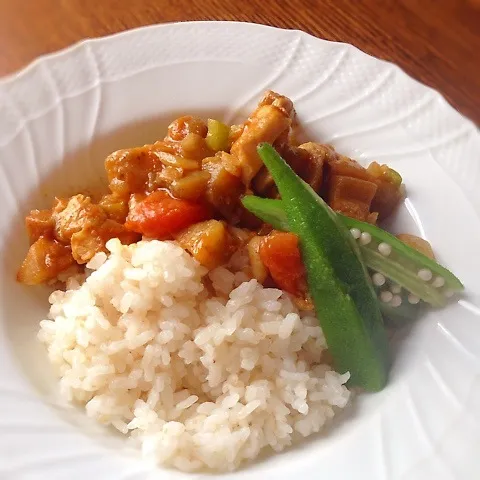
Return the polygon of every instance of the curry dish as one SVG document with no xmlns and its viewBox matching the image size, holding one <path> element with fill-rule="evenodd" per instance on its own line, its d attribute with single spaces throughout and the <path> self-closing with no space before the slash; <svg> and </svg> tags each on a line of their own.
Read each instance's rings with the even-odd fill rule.
<svg viewBox="0 0 480 480">
<path fill-rule="evenodd" d="M 268 91 L 243 125 L 227 125 L 217 120 L 182 115 L 170 124 L 165 138 L 149 145 L 116 151 L 104 160 L 109 190 L 99 198 L 81 194 L 55 200 L 51 209 L 32 211 L 25 219 L 31 245 L 18 273 L 18 281 L 28 285 L 47 283 L 59 287 L 49 295 L 50 309 L 47 318 L 41 321 L 38 335 L 58 376 L 62 397 L 84 407 L 88 416 L 129 436 L 150 459 L 185 471 L 232 470 L 257 457 L 265 447 L 279 452 L 297 440 L 320 431 L 350 401 L 350 386 L 377 393 L 387 385 L 391 363 L 388 330 L 411 321 L 425 306 L 441 307 L 464 286 L 453 274 L 435 261 L 429 242 L 412 234 L 392 235 L 378 225 L 395 210 L 405 196 L 401 175 L 390 167 L 373 162 L 366 168 L 319 142 L 297 143 L 295 109 L 287 97 Z"/>
<path fill-rule="evenodd" d="M 268 91 L 244 124 L 228 126 L 216 120 L 204 120 L 194 116 L 182 116 L 171 123 L 164 139 L 148 145 L 116 151 L 105 159 L 105 168 L 108 180 L 108 192 L 99 199 L 80 194 L 67 198 L 55 198 L 52 209 L 31 211 L 25 220 L 31 246 L 17 276 L 21 283 L 32 285 L 53 281 L 63 272 L 75 266 L 80 269 L 99 252 L 106 251 L 105 245 L 110 238 L 118 238 L 124 245 L 138 242 L 141 238 L 174 239 L 208 270 L 224 264 L 236 249 L 247 244 L 250 260 L 250 273 L 262 283 L 275 284 L 294 295 L 299 302 L 309 302 L 304 272 L 295 234 L 276 231 L 245 209 L 240 199 L 247 194 L 270 198 L 279 197 L 275 182 L 258 155 L 257 146 L 264 141 L 272 144 L 294 171 L 320 195 L 333 210 L 351 218 L 374 224 L 389 216 L 403 199 L 403 188 L 401 176 L 389 167 L 373 162 L 366 169 L 356 161 L 338 153 L 332 146 L 313 142 L 298 144 L 294 136 L 296 122 L 293 104 L 287 97 Z M 411 236 L 403 240 L 417 246 L 421 239 Z"/>
</svg>

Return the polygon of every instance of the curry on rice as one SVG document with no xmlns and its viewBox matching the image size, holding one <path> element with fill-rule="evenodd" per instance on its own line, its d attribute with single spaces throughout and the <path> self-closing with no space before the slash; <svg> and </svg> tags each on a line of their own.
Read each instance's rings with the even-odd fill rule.
<svg viewBox="0 0 480 480">
<path fill-rule="evenodd" d="M 24 284 L 33 285 L 52 281 L 72 266 L 82 267 L 99 252 L 106 251 L 105 245 L 110 238 L 119 238 L 124 245 L 138 242 L 141 238 L 174 239 L 205 267 L 212 269 L 225 263 L 235 250 L 247 244 L 250 258 L 249 272 L 262 283 L 275 284 L 303 300 L 308 296 L 299 252 L 293 234 L 277 232 L 246 210 L 240 201 L 246 193 L 276 199 L 278 192 L 272 177 L 257 154 L 257 145 L 263 142 L 271 143 L 298 175 L 326 200 L 333 210 L 353 218 L 374 224 L 390 215 L 404 197 L 401 176 L 387 166 L 373 162 L 366 169 L 356 161 L 338 153 L 332 146 L 313 142 L 298 144 L 295 138 L 295 112 L 292 102 L 286 97 L 269 90 L 244 124 L 227 126 L 216 120 L 204 120 L 194 116 L 183 116 L 170 123 L 165 138 L 152 144 L 116 151 L 105 159 L 105 168 L 108 180 L 108 192 L 98 199 L 81 194 L 66 198 L 56 198 L 51 209 L 31 211 L 25 220 L 31 246 L 16 278 Z"/>
</svg>

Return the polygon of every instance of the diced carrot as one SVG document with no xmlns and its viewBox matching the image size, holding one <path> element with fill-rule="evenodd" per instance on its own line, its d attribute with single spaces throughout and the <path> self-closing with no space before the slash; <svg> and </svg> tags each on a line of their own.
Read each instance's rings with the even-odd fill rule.
<svg viewBox="0 0 480 480">
<path fill-rule="evenodd" d="M 162 190 L 158 190 L 147 197 L 143 200 L 135 204 L 128 214 L 125 226 L 128 230 L 140 233 L 148 237 L 162 239 L 167 239 L 172 238 L 173 234 L 195 223 L 211 218 L 210 210 L 206 205 L 176 198 L 171 197 L 167 191 Z"/>
<path fill-rule="evenodd" d="M 306 291 L 306 282 L 305 271 L 298 245 L 298 237 L 292 233 L 274 231 L 267 235 L 260 244 L 259 253 L 262 261 L 269 271 L 272 278 L 279 288 L 297 296 L 303 296 Z"/>
</svg>

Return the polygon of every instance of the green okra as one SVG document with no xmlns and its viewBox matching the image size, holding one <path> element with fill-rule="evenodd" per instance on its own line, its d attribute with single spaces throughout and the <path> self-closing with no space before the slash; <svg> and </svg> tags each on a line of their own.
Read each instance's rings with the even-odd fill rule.
<svg viewBox="0 0 480 480">
<path fill-rule="evenodd" d="M 368 233 L 372 238 L 367 245 L 359 245 L 362 258 L 367 267 L 387 277 L 417 297 L 435 307 L 445 306 L 448 297 L 451 293 L 461 291 L 464 287 L 458 278 L 450 271 L 433 260 L 407 245 L 391 234 L 371 224 L 338 214 L 337 216 L 347 228 Z M 289 230 L 288 219 L 281 200 L 265 199 L 253 196 L 245 196 L 242 201 L 245 207 L 257 216 L 277 229 L 287 231 Z M 381 254 L 378 247 L 383 243 L 389 245 L 392 252 L 387 256 Z M 426 273 L 431 272 L 432 280 L 428 281 L 421 279 L 419 274 L 422 270 Z M 443 285 L 439 286 L 434 285 L 435 279 L 442 279 Z"/>
<path fill-rule="evenodd" d="M 258 148 L 258 153 L 271 174 L 282 197 L 287 223 L 290 230 L 298 235 L 301 252 L 306 268 L 309 291 L 313 299 L 318 317 L 323 330 L 337 369 L 341 372 L 350 371 L 350 383 L 371 391 L 378 391 L 385 386 L 388 376 L 389 362 L 388 343 L 376 295 L 361 259 L 358 248 L 349 231 L 325 202 L 305 183 L 296 174 L 269 144 L 261 144 Z"/>
<path fill-rule="evenodd" d="M 412 304 L 408 302 L 408 294 L 402 294 L 402 301 L 401 305 L 394 307 L 387 303 L 380 301 L 379 303 L 380 309 L 387 325 L 401 327 L 418 318 L 423 311 L 427 303 L 420 302 L 422 303 Z"/>
</svg>

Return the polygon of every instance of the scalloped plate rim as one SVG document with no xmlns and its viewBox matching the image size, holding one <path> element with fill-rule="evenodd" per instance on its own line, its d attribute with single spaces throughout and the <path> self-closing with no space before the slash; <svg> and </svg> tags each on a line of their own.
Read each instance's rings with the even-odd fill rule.
<svg viewBox="0 0 480 480">
<path fill-rule="evenodd" d="M 245 25 L 260 28 L 286 32 L 295 32 L 301 35 L 310 37 L 321 43 L 341 45 L 347 48 L 356 50 L 363 55 L 370 57 L 381 63 L 386 64 L 399 71 L 420 87 L 429 90 L 437 96 L 441 97 L 451 109 L 465 120 L 470 123 L 473 128 L 478 131 L 478 128 L 474 122 L 456 109 L 439 91 L 432 87 L 421 82 L 408 73 L 401 67 L 391 61 L 379 58 L 367 52 L 352 44 L 346 42 L 327 40 L 306 32 L 299 29 L 288 29 L 254 22 L 202 20 L 196 21 L 181 21 L 160 23 L 137 27 L 109 34 L 104 36 L 81 39 L 73 43 L 58 50 L 40 55 L 21 68 L 0 78 L 0 87 L 14 82 L 21 77 L 33 74 L 34 70 L 41 63 L 48 59 L 59 58 L 81 48 L 86 44 L 99 43 L 114 41 L 119 37 L 134 35 L 139 31 L 152 30 L 174 27 L 179 25 L 214 24 L 220 24 Z"/>
<path fill-rule="evenodd" d="M 294 32 L 299 35 L 305 36 L 313 39 L 318 42 L 328 44 L 343 45 L 345 48 L 356 51 L 364 56 L 372 58 L 394 70 L 410 80 L 409 82 L 415 83 L 417 89 L 421 89 L 428 91 L 443 103 L 444 113 L 455 114 L 457 122 L 462 122 L 468 125 L 471 132 L 478 135 L 479 131 L 476 125 L 462 114 L 455 110 L 447 100 L 437 91 L 430 87 L 423 84 L 412 77 L 401 68 L 394 64 L 388 61 L 379 59 L 349 44 L 341 42 L 334 42 L 318 38 L 300 30 L 287 30 L 255 23 L 243 22 L 203 21 L 198 21 L 194 22 L 175 22 L 164 24 L 156 24 L 128 30 L 98 38 L 86 39 L 78 42 L 59 51 L 43 55 L 39 57 L 20 70 L 0 79 L 0 91 L 5 86 L 8 90 L 9 85 L 14 84 L 17 80 L 26 78 L 35 75 L 36 69 L 48 59 L 60 59 L 73 53 L 80 50 L 86 45 L 93 44 L 114 42 L 117 38 L 122 37 L 135 36 L 138 32 L 146 30 L 160 30 L 174 27 L 179 25 L 232 24 L 273 30 L 283 32 Z M 43 111 L 41 116 L 46 113 Z M 29 118 L 24 121 L 29 121 Z"/>
</svg>

